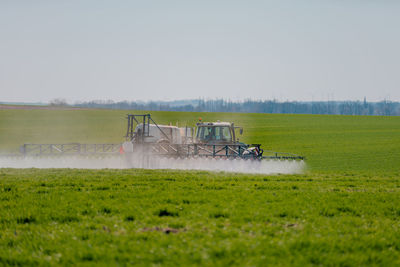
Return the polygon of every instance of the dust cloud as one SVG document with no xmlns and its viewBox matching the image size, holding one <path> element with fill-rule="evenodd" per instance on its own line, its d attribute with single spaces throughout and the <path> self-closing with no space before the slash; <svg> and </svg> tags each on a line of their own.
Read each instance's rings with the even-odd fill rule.
<svg viewBox="0 0 400 267">
<path fill-rule="evenodd" d="M 129 155 L 110 155 L 101 157 L 97 156 L 68 156 L 46 157 L 26 157 L 19 156 L 9 157 L 0 157 L 0 168 L 71 168 L 94 169 L 128 169 L 133 168 L 156 169 L 202 170 L 246 173 L 259 174 L 299 174 L 304 172 L 306 165 L 304 161 L 296 161 L 264 160 L 260 161 L 256 160 L 249 160 L 235 159 L 229 160 L 223 159 L 201 158 L 166 158 L 154 156 L 150 157 L 136 156 L 131 154 Z"/>
</svg>

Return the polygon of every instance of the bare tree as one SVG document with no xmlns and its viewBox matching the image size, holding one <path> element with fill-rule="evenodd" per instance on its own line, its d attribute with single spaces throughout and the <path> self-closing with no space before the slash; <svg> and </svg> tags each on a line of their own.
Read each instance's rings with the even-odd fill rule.
<svg viewBox="0 0 400 267">
<path fill-rule="evenodd" d="M 68 106 L 68 104 L 66 100 L 61 98 L 58 98 L 51 100 L 49 103 L 50 106 L 63 107 Z"/>
</svg>

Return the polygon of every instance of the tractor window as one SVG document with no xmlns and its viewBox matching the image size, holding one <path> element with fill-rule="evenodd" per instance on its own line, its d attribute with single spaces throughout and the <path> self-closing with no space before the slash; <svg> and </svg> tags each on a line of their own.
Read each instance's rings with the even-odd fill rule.
<svg viewBox="0 0 400 267">
<path fill-rule="evenodd" d="M 215 127 L 215 140 L 219 141 L 230 142 L 231 140 L 231 135 L 229 127 Z"/>
<path fill-rule="evenodd" d="M 218 127 L 220 128 L 220 132 L 221 140 L 225 141 L 229 141 L 230 143 L 231 139 L 231 133 L 229 127 Z"/>
<path fill-rule="evenodd" d="M 199 127 L 198 131 L 197 136 L 198 139 L 204 141 L 212 140 L 213 134 L 213 127 Z"/>
<path fill-rule="evenodd" d="M 202 141 L 216 141 L 231 142 L 232 140 L 230 128 L 226 126 L 214 126 L 208 127 L 204 126 L 198 128 L 197 139 L 201 140 Z"/>
<path fill-rule="evenodd" d="M 215 140 L 219 141 L 222 140 L 221 129 L 221 127 L 215 127 Z"/>
</svg>

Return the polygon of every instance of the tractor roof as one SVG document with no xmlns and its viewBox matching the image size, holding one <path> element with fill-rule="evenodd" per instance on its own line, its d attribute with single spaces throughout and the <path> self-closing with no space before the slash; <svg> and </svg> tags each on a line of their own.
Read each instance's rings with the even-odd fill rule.
<svg viewBox="0 0 400 267">
<path fill-rule="evenodd" d="M 200 122 L 195 125 L 199 126 L 232 126 L 232 123 L 228 122 Z"/>
</svg>

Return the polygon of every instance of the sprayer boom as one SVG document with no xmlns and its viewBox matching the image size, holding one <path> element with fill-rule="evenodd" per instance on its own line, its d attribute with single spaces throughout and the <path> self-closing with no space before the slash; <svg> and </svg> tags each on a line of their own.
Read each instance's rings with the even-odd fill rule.
<svg viewBox="0 0 400 267">
<path fill-rule="evenodd" d="M 78 143 L 56 144 L 25 144 L 21 146 L 20 151 L 23 155 L 32 155 L 36 156 L 51 155 L 82 155 L 133 154 L 148 158 L 157 157 L 180 158 L 205 158 L 228 159 L 246 159 L 259 160 L 268 159 L 291 160 L 304 160 L 304 157 L 295 154 L 270 151 L 264 151 L 259 144 L 246 144 L 239 141 L 236 130 L 239 130 L 239 134 L 243 134 L 243 128 L 235 126 L 232 122 L 197 122 L 196 129 L 189 127 L 180 127 L 169 125 L 164 125 L 158 124 L 152 119 L 150 114 L 127 114 L 127 123 L 126 142 L 117 144 L 84 144 Z"/>
</svg>

